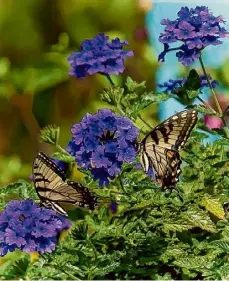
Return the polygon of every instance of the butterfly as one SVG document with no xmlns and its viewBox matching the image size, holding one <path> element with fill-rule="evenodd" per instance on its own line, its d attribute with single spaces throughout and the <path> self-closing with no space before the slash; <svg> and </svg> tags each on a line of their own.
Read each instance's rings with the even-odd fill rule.
<svg viewBox="0 0 229 281">
<path fill-rule="evenodd" d="M 157 182 L 161 185 L 162 189 L 170 189 L 174 187 L 178 181 L 181 171 L 180 167 L 181 163 L 179 152 L 184 146 L 188 138 L 198 119 L 198 115 L 197 111 L 192 109 L 180 112 L 172 116 L 154 128 L 150 133 L 146 135 L 140 143 L 138 147 L 140 162 L 145 172 L 148 172 L 151 167 L 154 171 Z"/>
<path fill-rule="evenodd" d="M 59 214 L 67 216 L 66 212 L 60 204 L 61 203 L 69 203 L 78 207 L 86 207 L 92 210 L 94 210 L 97 205 L 97 196 L 90 192 L 88 188 L 74 181 L 66 181 L 66 176 L 65 172 L 61 169 L 43 152 L 39 152 L 36 156 L 33 163 L 33 177 L 34 181 L 35 189 L 41 202 L 41 206 L 55 210 Z"/>
</svg>

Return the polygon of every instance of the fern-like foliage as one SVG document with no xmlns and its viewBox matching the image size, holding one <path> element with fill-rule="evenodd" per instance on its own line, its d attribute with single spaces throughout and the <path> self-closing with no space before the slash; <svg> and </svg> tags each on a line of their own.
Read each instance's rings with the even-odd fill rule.
<svg viewBox="0 0 229 281">
<path fill-rule="evenodd" d="M 108 186 L 101 189 L 93 180 L 90 172 L 80 169 L 85 175 L 84 184 L 94 191 L 99 197 L 108 198 L 118 203 L 118 209 L 117 213 L 112 213 L 106 200 L 101 200 L 100 206 L 94 211 L 76 210 L 69 213 L 69 217 L 74 221 L 73 226 L 65 239 L 61 239 L 57 248 L 52 254 L 45 254 L 34 260 L 27 253 L 20 256 L 10 253 L 0 265 L 0 279 L 67 280 L 88 280 L 115 279 L 128 280 L 135 279 L 162 280 L 201 279 L 213 280 L 229 279 L 228 253 L 229 249 L 229 234 L 228 215 L 223 207 L 223 203 L 229 200 L 229 156 L 227 152 L 229 141 L 225 136 L 213 143 L 205 144 L 204 140 L 208 132 L 201 121 L 197 125 L 201 131 L 195 130 L 181 154 L 183 162 L 182 173 L 178 185 L 183 201 L 181 201 L 176 191 L 168 192 L 162 191 L 158 185 L 140 169 L 135 168 L 136 163 L 123 165 L 120 176 L 116 177 Z M 103 99 L 112 105 L 120 107 L 135 120 L 139 116 L 139 112 L 150 104 L 158 101 L 158 95 L 150 93 L 145 93 L 145 83 L 138 84 L 129 79 L 125 91 L 119 88 L 111 91 L 107 90 L 103 95 Z M 1 210 L 7 201 L 16 198 L 29 198 L 37 199 L 33 186 L 22 180 L 1 188 Z M 60 151 L 58 158 L 70 162 L 75 160 Z M 166 99 L 167 95 L 161 95 L 160 101 Z M 122 99 L 117 96 L 119 93 Z"/>
</svg>

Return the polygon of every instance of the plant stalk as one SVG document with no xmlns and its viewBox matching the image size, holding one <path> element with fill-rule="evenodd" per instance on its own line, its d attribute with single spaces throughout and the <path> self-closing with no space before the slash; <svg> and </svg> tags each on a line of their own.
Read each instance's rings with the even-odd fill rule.
<svg viewBox="0 0 229 281">
<path fill-rule="evenodd" d="M 115 84 L 109 75 L 105 75 L 110 83 L 112 85 L 110 86 L 115 86 Z"/>
<path fill-rule="evenodd" d="M 206 78 L 209 86 L 211 90 L 213 97 L 214 100 L 218 111 L 220 114 L 221 116 L 222 114 L 222 110 L 219 103 L 215 92 L 213 87 L 212 86 L 206 71 L 203 60 L 201 54 L 199 60 L 203 71 Z"/>
<path fill-rule="evenodd" d="M 148 127 L 152 130 L 154 128 L 152 127 L 151 126 L 148 122 L 143 119 L 141 115 L 139 115 L 138 118 Z"/>
</svg>

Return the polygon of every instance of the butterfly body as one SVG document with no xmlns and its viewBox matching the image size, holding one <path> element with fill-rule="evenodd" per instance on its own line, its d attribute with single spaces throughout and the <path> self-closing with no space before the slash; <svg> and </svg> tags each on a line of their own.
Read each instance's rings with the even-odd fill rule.
<svg viewBox="0 0 229 281">
<path fill-rule="evenodd" d="M 92 210 L 96 207 L 97 203 L 97 198 L 90 190 L 79 183 L 72 181 L 66 181 L 66 176 L 65 172 L 56 165 L 47 155 L 40 151 L 36 156 L 34 160 L 33 167 L 33 173 L 35 189 L 41 201 L 41 205 L 47 208 L 52 208 L 57 212 L 63 215 L 67 215 L 66 211 L 61 207 L 60 203 L 66 203 L 74 205 L 78 207 L 86 207 Z"/>
<path fill-rule="evenodd" d="M 139 145 L 139 154 L 140 162 L 145 172 L 148 172 L 151 167 L 152 167 L 155 173 L 156 179 L 161 186 L 161 187 L 165 189 L 174 187 L 178 181 L 179 176 L 181 172 L 180 166 L 181 162 L 179 152 L 184 146 L 190 134 L 198 119 L 197 115 L 197 111 L 193 110 L 185 110 L 174 115 L 163 122 L 154 128 L 150 133 L 145 136 Z"/>
</svg>

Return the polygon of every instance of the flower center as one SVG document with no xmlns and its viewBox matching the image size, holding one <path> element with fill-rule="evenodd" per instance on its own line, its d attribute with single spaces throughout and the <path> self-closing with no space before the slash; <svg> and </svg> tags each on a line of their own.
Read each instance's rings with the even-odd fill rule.
<svg viewBox="0 0 229 281">
<path fill-rule="evenodd" d="M 104 130 L 102 136 L 100 137 L 100 141 L 103 143 L 107 141 L 112 140 L 114 139 L 115 131 Z"/>
<path fill-rule="evenodd" d="M 25 216 L 23 214 L 21 215 L 20 215 L 19 219 L 20 221 L 24 221 L 25 220 Z"/>
</svg>

